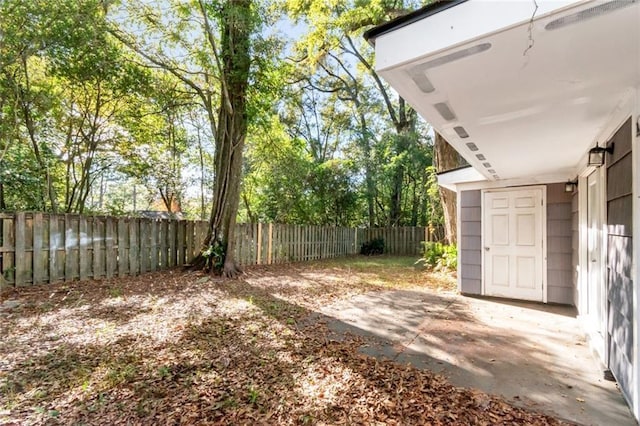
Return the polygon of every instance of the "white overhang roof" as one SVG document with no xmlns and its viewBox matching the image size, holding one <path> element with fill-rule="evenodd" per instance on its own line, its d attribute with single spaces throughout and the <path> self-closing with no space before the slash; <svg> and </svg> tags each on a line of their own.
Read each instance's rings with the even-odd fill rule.
<svg viewBox="0 0 640 426">
<path fill-rule="evenodd" d="M 599 1 L 536 1 L 517 1 L 488 1 L 470 0 L 376 35 L 376 70 L 428 121 L 487 179 L 514 179 L 535 176 L 557 176 L 558 180 L 573 178 L 586 151 L 597 142 L 622 105 L 635 96 L 640 85 L 640 0 Z"/>
<path fill-rule="evenodd" d="M 466 166 L 440 173 L 437 176 L 437 180 L 439 185 L 453 191 L 457 191 L 456 185 L 463 183 L 486 181 L 486 179 L 478 170 L 470 166 Z"/>
</svg>

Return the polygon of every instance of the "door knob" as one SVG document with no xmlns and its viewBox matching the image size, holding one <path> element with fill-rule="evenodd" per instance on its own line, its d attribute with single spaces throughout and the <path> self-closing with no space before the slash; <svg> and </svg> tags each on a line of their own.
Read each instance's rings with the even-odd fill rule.
<svg viewBox="0 0 640 426">
<path fill-rule="evenodd" d="M 490 249 L 490 247 L 484 247 L 485 251 L 489 251 Z"/>
</svg>

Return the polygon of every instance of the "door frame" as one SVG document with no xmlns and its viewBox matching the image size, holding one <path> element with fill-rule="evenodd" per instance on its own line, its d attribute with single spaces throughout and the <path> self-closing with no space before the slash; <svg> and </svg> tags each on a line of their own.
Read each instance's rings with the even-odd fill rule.
<svg viewBox="0 0 640 426">
<path fill-rule="evenodd" d="M 580 320 L 589 339 L 591 347 L 602 361 L 604 365 L 608 367 L 609 359 L 608 307 L 608 279 L 607 274 L 608 264 L 607 260 L 608 244 L 606 224 L 607 224 L 607 182 L 606 165 L 599 167 L 586 167 L 579 176 L 578 186 L 579 208 L 579 273 L 580 279 L 578 283 L 579 299 L 579 305 L 578 309 Z M 601 269 L 599 273 L 603 288 L 603 300 L 599 302 L 604 305 L 604 324 L 598 324 L 594 330 L 591 317 L 588 313 L 589 307 L 587 297 L 590 277 L 588 268 L 589 264 L 588 253 L 588 177 L 593 173 L 598 173 L 600 192 L 600 203 L 599 207 L 601 234 L 600 243 L 601 247 L 600 260 Z M 604 328 L 602 339 L 597 339 L 598 328 Z"/>
<path fill-rule="evenodd" d="M 541 263 L 542 271 L 541 275 L 542 279 L 542 303 L 548 303 L 547 274 L 547 185 L 531 185 L 529 186 L 519 186 L 499 188 L 482 189 L 481 192 L 481 247 L 485 247 L 485 214 L 486 210 L 485 201 L 485 193 L 498 192 L 512 192 L 522 190 L 533 190 L 537 189 L 541 190 L 541 198 L 542 202 L 541 211 L 542 255 L 542 261 Z M 481 249 L 481 294 L 486 296 L 486 282 L 485 275 L 486 267 L 485 250 Z"/>
</svg>

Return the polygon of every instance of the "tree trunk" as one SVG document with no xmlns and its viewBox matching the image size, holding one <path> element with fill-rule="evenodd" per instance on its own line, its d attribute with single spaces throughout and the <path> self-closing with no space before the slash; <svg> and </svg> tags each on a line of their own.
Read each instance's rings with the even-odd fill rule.
<svg viewBox="0 0 640 426">
<path fill-rule="evenodd" d="M 4 185 L 1 181 L 0 183 L 0 211 L 2 210 L 6 210 L 6 207 L 4 193 Z"/>
<path fill-rule="evenodd" d="M 448 189 L 439 186 L 439 193 L 441 202 L 443 209 L 445 232 L 445 238 L 449 244 L 457 244 L 457 204 L 456 193 Z M 440 134 L 435 132 L 434 156 L 436 172 L 441 172 L 453 169 L 459 166 L 459 154 Z"/>
<path fill-rule="evenodd" d="M 413 142 L 412 139 L 412 134 L 415 130 L 416 113 L 410 106 L 409 107 L 401 96 L 398 105 L 398 119 L 395 125 L 397 134 L 396 138 L 395 155 L 399 156 L 407 150 Z M 389 226 L 398 226 L 402 225 L 402 201 L 403 187 L 405 175 L 405 165 L 403 161 L 399 161 L 393 174 L 390 201 L 390 205 Z"/>
<path fill-rule="evenodd" d="M 222 93 L 218 116 L 218 126 L 216 136 L 214 196 L 207 237 L 205 241 L 206 247 L 221 248 L 223 255 L 222 265 L 206 265 L 210 269 L 220 269 L 224 276 L 233 278 L 241 273 L 234 260 L 234 234 L 239 203 L 240 187 L 244 145 L 247 129 L 246 97 L 251 60 L 250 53 L 250 38 L 253 29 L 250 0 L 230 0 L 223 5 L 222 15 L 221 54 L 220 52 Z"/>
<path fill-rule="evenodd" d="M 201 220 L 205 220 L 205 168 L 204 155 L 201 136 L 200 131 L 200 127 L 198 126 L 196 127 L 197 133 L 198 151 L 199 155 L 200 177 L 200 216 Z"/>
<path fill-rule="evenodd" d="M 359 112 L 360 128 L 361 133 L 360 138 L 361 146 L 363 151 L 365 170 L 366 194 L 369 227 L 372 228 L 375 226 L 375 208 L 374 203 L 375 187 L 375 183 L 373 179 L 373 175 L 371 157 L 371 139 L 369 130 L 367 126 L 365 115 L 360 110 L 361 107 L 356 95 L 353 97 Z"/>
</svg>

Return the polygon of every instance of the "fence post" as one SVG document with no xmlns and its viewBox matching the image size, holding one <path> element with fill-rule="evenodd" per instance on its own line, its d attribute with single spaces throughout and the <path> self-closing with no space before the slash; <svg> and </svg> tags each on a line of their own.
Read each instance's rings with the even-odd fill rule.
<svg viewBox="0 0 640 426">
<path fill-rule="evenodd" d="M 158 267 L 158 243 L 157 239 L 158 235 L 158 229 L 159 229 L 157 220 L 151 218 L 150 227 L 150 261 L 149 270 L 155 272 Z"/>
<path fill-rule="evenodd" d="M 88 275 L 87 271 L 88 267 L 89 258 L 88 253 L 88 246 L 87 242 L 88 238 L 88 229 L 87 218 L 81 215 L 78 219 L 79 222 L 78 227 L 78 249 L 79 269 L 78 274 L 81 281 L 86 279 Z"/>
<path fill-rule="evenodd" d="M 136 276 L 139 270 L 138 255 L 138 225 L 139 221 L 135 218 L 130 218 L 129 221 L 129 276 Z"/>
<path fill-rule="evenodd" d="M 259 266 L 262 262 L 262 258 L 261 260 L 262 254 L 262 223 L 258 222 L 257 249 L 257 263 Z"/>
<path fill-rule="evenodd" d="M 125 266 L 127 265 L 128 258 L 125 257 L 125 247 L 126 241 L 125 237 L 126 225 L 124 218 L 119 218 L 117 223 L 118 245 L 118 273 L 119 277 L 125 276 L 126 272 Z"/>
<path fill-rule="evenodd" d="M 178 228 L 177 229 L 177 266 L 182 266 L 186 263 L 185 260 L 185 234 L 186 222 L 180 219 L 177 223 Z"/>
<path fill-rule="evenodd" d="M 103 275 L 103 258 L 101 249 L 104 232 L 101 232 L 103 228 L 101 218 L 94 216 L 92 223 L 93 263 L 92 274 L 94 280 L 102 275 Z"/>
<path fill-rule="evenodd" d="M 48 282 L 51 283 L 58 279 L 58 253 L 59 243 L 61 240 L 59 233 L 58 220 L 58 216 L 54 215 L 50 215 L 49 218 L 49 278 Z"/>
<path fill-rule="evenodd" d="M 355 254 L 356 249 L 358 244 L 357 233 L 357 228 L 353 228 L 353 232 L 354 236 L 353 240 L 354 242 L 352 250 L 350 250 L 350 254 Z"/>
<path fill-rule="evenodd" d="M 268 243 L 267 262 L 268 264 L 272 264 L 272 257 L 273 237 L 273 224 L 269 222 L 268 233 Z"/>
<path fill-rule="evenodd" d="M 159 267 L 161 270 L 166 268 L 168 263 L 167 258 L 168 253 L 167 248 L 167 234 L 169 229 L 167 220 L 161 219 L 158 226 L 160 233 L 160 237 L 159 244 L 160 248 L 159 263 Z"/>
<path fill-rule="evenodd" d="M 15 265 L 15 286 L 20 286 L 24 285 L 24 278 L 25 272 L 24 268 L 25 246 L 25 212 L 17 212 L 15 218 L 15 253 L 14 257 Z"/>
<path fill-rule="evenodd" d="M 177 262 L 176 243 L 177 238 L 176 225 L 176 219 L 170 219 L 169 224 L 169 230 L 168 234 L 169 240 L 169 267 L 175 267 Z"/>
<path fill-rule="evenodd" d="M 35 213 L 33 216 L 33 265 L 33 272 L 32 276 L 34 285 L 44 282 L 43 271 L 44 273 L 44 264 L 42 256 L 43 242 L 43 234 L 44 230 L 43 225 L 43 217 L 42 213 Z"/>
<path fill-rule="evenodd" d="M 139 273 L 142 274 L 149 270 L 149 253 L 148 246 L 149 224 L 149 219 L 141 218 L 139 222 Z"/>
<path fill-rule="evenodd" d="M 106 252 L 105 261 L 105 274 L 107 278 L 112 278 L 116 269 L 116 257 L 114 251 L 114 244 L 116 236 L 115 233 L 115 224 L 113 218 L 109 217 L 105 219 L 105 248 Z"/>
</svg>

